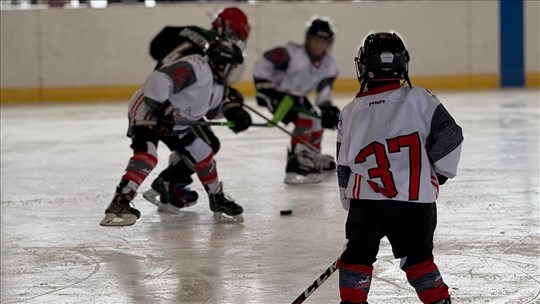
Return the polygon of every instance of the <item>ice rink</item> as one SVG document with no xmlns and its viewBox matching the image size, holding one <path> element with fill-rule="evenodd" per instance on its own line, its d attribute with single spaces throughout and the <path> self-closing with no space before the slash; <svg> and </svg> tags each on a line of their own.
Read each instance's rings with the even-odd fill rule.
<svg viewBox="0 0 540 304">
<path fill-rule="evenodd" d="M 134 226 L 116 228 L 98 226 L 131 154 L 127 136 L 126 103 L 105 104 L 1 107 L 1 303 L 290 303 L 314 281 L 340 254 L 344 241 L 344 225 L 347 214 L 340 205 L 335 174 L 328 174 L 320 185 L 288 186 L 283 183 L 288 137 L 278 129 L 255 127 L 237 135 L 222 127 L 213 128 L 223 143 L 217 156 L 218 171 L 226 190 L 245 208 L 243 224 L 221 224 L 214 221 L 200 183 L 196 181 L 193 186 L 201 195 L 198 204 L 176 215 L 159 212 L 139 195 L 134 202 L 143 215 Z M 540 303 L 539 168 L 539 90 L 502 90 L 492 91 L 438 93 L 439 98 L 463 128 L 465 139 L 457 177 L 442 187 L 438 207 L 439 220 L 435 238 L 435 258 L 453 297 L 453 303 Z M 370 304 L 420 303 L 384 239 L 382 243 L 369 296 Z M 307 299 L 305 303 L 339 303 L 337 272 Z M 157 173 L 166 166 L 169 150 L 162 144 L 158 166 L 141 187 L 146 190 Z M 322 151 L 334 155 L 336 132 L 326 131 Z M 354 94 L 339 97 L 337 104 L 342 108 Z M 292 216 L 280 216 L 279 209 L 293 209 Z"/>
</svg>

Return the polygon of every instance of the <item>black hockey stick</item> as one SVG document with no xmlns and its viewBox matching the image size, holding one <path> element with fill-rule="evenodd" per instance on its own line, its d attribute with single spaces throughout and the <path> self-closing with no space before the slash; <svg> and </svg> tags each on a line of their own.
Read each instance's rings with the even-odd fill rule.
<svg viewBox="0 0 540 304">
<path fill-rule="evenodd" d="M 330 267 L 326 269 L 324 273 L 319 276 L 308 288 L 293 301 L 292 304 L 298 304 L 302 303 L 319 287 L 337 270 L 337 264 L 338 260 L 335 260 Z"/>
<path fill-rule="evenodd" d="M 215 126 L 219 126 L 234 127 L 234 122 L 232 121 L 189 121 L 185 121 L 175 122 L 176 125 L 193 125 L 198 126 L 196 125 Z M 135 125 L 146 126 L 153 126 L 157 125 L 157 122 L 153 121 L 149 121 L 139 120 L 141 121 L 136 121 Z M 253 123 L 249 126 L 262 127 L 268 127 L 270 126 L 266 123 Z"/>
<path fill-rule="evenodd" d="M 243 106 L 263 119 L 268 122 L 268 126 L 272 127 L 276 127 L 285 133 L 294 138 L 315 152 L 320 153 L 320 149 L 317 148 L 310 143 L 303 139 L 295 135 L 286 129 L 282 127 L 253 108 L 244 103 L 243 102 Z"/>
<path fill-rule="evenodd" d="M 182 125 L 204 125 L 217 126 L 221 126 L 234 127 L 234 122 L 232 121 L 182 121 L 178 123 L 175 124 Z M 252 123 L 251 122 L 250 127 L 269 127 L 268 124 L 264 123 Z"/>
</svg>

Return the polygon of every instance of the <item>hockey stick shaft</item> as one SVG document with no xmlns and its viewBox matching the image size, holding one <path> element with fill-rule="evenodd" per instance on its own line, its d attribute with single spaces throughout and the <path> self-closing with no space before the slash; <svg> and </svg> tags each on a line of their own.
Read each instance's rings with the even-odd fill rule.
<svg viewBox="0 0 540 304">
<path fill-rule="evenodd" d="M 317 148 L 310 143 L 303 139 L 295 135 L 286 129 L 282 127 L 256 110 L 252 107 L 244 103 L 243 106 L 248 109 L 255 114 L 267 121 L 269 125 L 274 126 L 303 144 L 307 147 L 315 152 L 320 153 L 320 149 Z"/>
<path fill-rule="evenodd" d="M 200 125 L 221 126 L 234 127 L 234 122 L 230 121 L 181 121 L 174 124 L 179 125 Z M 140 121 L 136 121 L 135 125 L 144 126 L 155 126 L 157 123 L 154 121 L 150 121 L 138 120 Z M 249 126 L 262 127 L 268 127 L 270 126 L 266 123 L 253 123 Z"/>
<path fill-rule="evenodd" d="M 326 269 L 324 273 L 319 276 L 308 288 L 293 301 L 292 304 L 298 304 L 302 303 L 319 287 L 337 270 L 337 264 L 338 260 L 335 260 L 330 267 Z"/>
</svg>

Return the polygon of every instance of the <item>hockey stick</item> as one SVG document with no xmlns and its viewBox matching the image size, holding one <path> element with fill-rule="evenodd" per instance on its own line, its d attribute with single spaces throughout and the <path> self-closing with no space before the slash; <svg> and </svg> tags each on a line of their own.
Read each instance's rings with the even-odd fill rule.
<svg viewBox="0 0 540 304">
<path fill-rule="evenodd" d="M 196 125 L 194 126 L 200 125 L 219 126 L 234 127 L 234 122 L 232 121 L 181 121 L 174 124 L 179 125 Z M 153 126 L 157 125 L 157 122 L 153 121 L 138 120 L 134 124 L 134 125 L 139 126 Z M 268 123 L 253 123 L 249 126 L 262 127 L 268 127 Z"/>
<path fill-rule="evenodd" d="M 295 135 L 286 129 L 277 124 L 277 122 L 274 122 L 250 106 L 244 103 L 243 106 L 248 109 L 255 114 L 267 121 L 269 126 L 274 126 L 303 144 L 307 147 L 315 152 L 320 153 L 320 149 L 317 148 L 310 143 L 303 139 Z"/>
<path fill-rule="evenodd" d="M 298 304 L 302 303 L 319 287 L 337 270 L 337 263 L 339 259 L 335 261 L 334 261 L 330 267 L 326 269 L 324 273 L 323 273 L 301 294 L 291 303 L 293 304 Z"/>
</svg>

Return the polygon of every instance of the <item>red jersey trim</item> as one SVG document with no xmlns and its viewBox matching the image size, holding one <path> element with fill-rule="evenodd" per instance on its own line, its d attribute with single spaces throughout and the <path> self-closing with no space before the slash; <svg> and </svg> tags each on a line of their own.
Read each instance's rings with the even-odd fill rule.
<svg viewBox="0 0 540 304">
<path fill-rule="evenodd" d="M 372 95 L 380 93 L 387 91 L 389 91 L 400 88 L 402 86 L 399 84 L 387 84 L 389 85 L 385 85 L 371 89 L 368 91 L 362 92 L 357 94 L 356 97 L 356 98 L 365 96 Z"/>
</svg>

